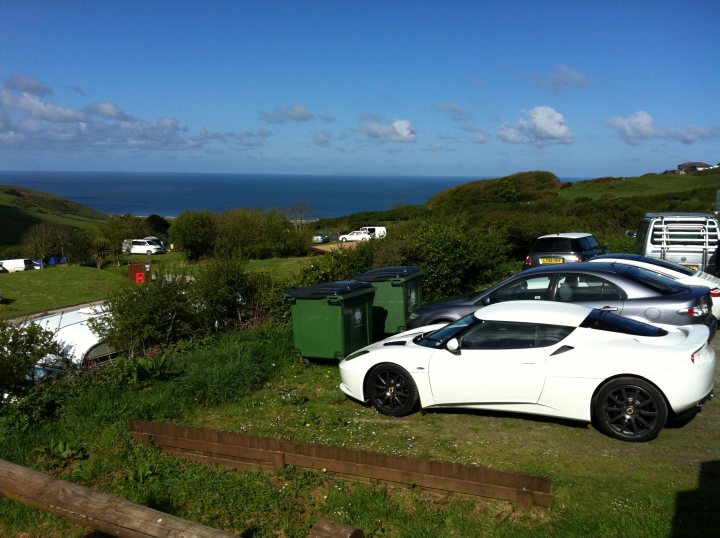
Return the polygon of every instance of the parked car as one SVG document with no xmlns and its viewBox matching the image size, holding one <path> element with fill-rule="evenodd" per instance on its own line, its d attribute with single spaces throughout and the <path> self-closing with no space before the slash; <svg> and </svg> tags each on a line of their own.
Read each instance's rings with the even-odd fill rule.
<svg viewBox="0 0 720 538">
<path fill-rule="evenodd" d="M 558 233 L 537 237 L 525 260 L 523 270 L 544 265 L 583 262 L 599 254 L 608 253 L 607 247 L 601 246 L 595 237 L 588 233 Z"/>
<path fill-rule="evenodd" d="M 344 235 L 340 235 L 338 239 L 342 242 L 355 241 L 367 241 L 373 238 L 371 235 L 365 231 L 357 230 Z"/>
<path fill-rule="evenodd" d="M 708 287 L 687 286 L 642 268 L 617 264 L 586 262 L 573 264 L 562 264 L 530 269 L 517 274 L 487 290 L 458 299 L 440 303 L 423 305 L 409 316 L 408 327 L 413 328 L 439 322 L 455 321 L 479 308 L 495 303 L 520 300 L 538 300 L 576 303 L 613 312 L 636 320 L 674 325 L 703 324 L 710 329 L 710 338 L 714 337 L 717 321 L 711 310 L 712 301 Z"/>
<path fill-rule="evenodd" d="M 123 249 L 126 253 L 133 254 L 147 254 L 145 255 L 161 254 L 166 252 L 164 245 L 158 240 L 154 238 L 148 238 L 144 239 L 139 239 L 125 240 L 123 243 Z"/>
<path fill-rule="evenodd" d="M 381 238 L 387 236 L 387 231 L 386 227 L 382 226 L 368 226 L 364 227 L 361 227 L 360 231 L 364 231 L 374 238 Z"/>
<path fill-rule="evenodd" d="M 628 253 L 620 253 L 618 254 L 605 254 L 594 257 L 590 262 L 603 263 L 616 263 L 637 266 L 670 278 L 682 284 L 708 287 L 713 301 L 712 312 L 716 318 L 720 318 L 720 278 L 700 270 L 694 270 L 682 265 L 666 260 Z"/>
<path fill-rule="evenodd" d="M 686 266 L 694 270 L 706 270 L 718 266 L 716 250 L 720 233 L 720 225 L 715 215 L 707 213 L 667 212 L 646 214 L 637 232 L 629 230 L 626 235 L 636 238 L 636 252 L 643 255 L 675 262 Z"/>
<path fill-rule="evenodd" d="M 403 416 L 417 409 L 454 407 L 545 415 L 595 423 L 607 435 L 625 441 L 649 441 L 658 435 L 668 418 L 677 419 L 692 416 L 712 394 L 716 360 L 714 350 L 707 342 L 709 330 L 699 323 L 682 327 L 650 325 L 600 310 L 564 303 L 540 301 L 519 301 L 490 305 L 445 326 L 435 325 L 405 332 L 356 351 L 340 362 L 341 390 L 352 399 L 372 404 L 381 414 Z"/>
<path fill-rule="evenodd" d="M 313 243 L 317 244 L 328 243 L 330 240 L 330 236 L 325 232 L 319 232 L 314 235 L 312 239 Z"/>
<path fill-rule="evenodd" d="M 5 260 L 0 260 L 0 272 L 17 272 L 29 270 L 33 270 L 34 268 L 33 259 L 9 259 Z"/>
</svg>

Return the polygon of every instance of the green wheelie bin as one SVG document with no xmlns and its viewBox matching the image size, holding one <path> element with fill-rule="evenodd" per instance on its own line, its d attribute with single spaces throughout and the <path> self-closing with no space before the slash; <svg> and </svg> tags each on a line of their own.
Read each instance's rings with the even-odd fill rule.
<svg viewBox="0 0 720 538">
<path fill-rule="evenodd" d="M 291 309 L 294 343 L 296 354 L 300 357 L 332 359 L 341 359 L 354 351 L 372 343 L 372 305 L 375 289 L 368 283 L 353 281 L 339 281 L 304 287 L 291 287 L 286 290 L 286 299 L 291 305 Z"/>
<path fill-rule="evenodd" d="M 411 313 L 422 304 L 422 285 L 424 274 L 420 268 L 415 266 L 390 266 L 371 270 L 364 273 L 352 275 L 353 279 L 371 284 L 375 290 L 373 305 L 374 340 L 377 340 L 406 330 L 407 321 Z"/>
</svg>

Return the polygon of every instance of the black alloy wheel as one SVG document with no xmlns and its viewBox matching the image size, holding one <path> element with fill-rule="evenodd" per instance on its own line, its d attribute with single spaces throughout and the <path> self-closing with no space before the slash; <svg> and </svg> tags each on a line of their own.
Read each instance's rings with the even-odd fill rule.
<svg viewBox="0 0 720 538">
<path fill-rule="evenodd" d="M 418 401 L 418 394 L 416 386 L 409 373 L 404 369 L 396 365 L 387 363 L 375 366 L 370 372 L 366 380 L 366 394 L 372 404 L 380 414 L 399 417 L 409 414 L 416 408 Z"/>
<path fill-rule="evenodd" d="M 594 415 L 602 431 L 614 438 L 631 442 L 640 442 L 649 441 L 655 438 L 665 425 L 668 415 L 668 409 L 664 397 L 653 385 L 639 378 L 621 377 L 610 381 L 603 386 L 598 393 L 594 405 Z"/>
</svg>

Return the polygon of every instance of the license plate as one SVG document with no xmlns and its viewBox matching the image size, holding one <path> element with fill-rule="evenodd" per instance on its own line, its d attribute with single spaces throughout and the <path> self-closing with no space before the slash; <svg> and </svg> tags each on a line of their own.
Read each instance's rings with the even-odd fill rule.
<svg viewBox="0 0 720 538">
<path fill-rule="evenodd" d="M 564 258 L 546 257 L 541 257 L 540 259 L 540 263 L 543 264 L 560 264 L 564 262 Z"/>
</svg>

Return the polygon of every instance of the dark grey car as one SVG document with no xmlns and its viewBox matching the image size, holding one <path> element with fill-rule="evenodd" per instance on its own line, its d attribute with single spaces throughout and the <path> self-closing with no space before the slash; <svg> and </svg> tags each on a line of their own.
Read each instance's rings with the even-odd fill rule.
<svg viewBox="0 0 720 538">
<path fill-rule="evenodd" d="M 710 339 L 715 335 L 717 320 L 710 312 L 712 301 L 708 287 L 686 286 L 641 268 L 627 265 L 598 263 L 575 263 L 530 269 L 517 274 L 489 289 L 466 297 L 441 303 L 424 305 L 411 314 L 408 325 L 410 329 L 434 323 L 454 321 L 467 314 L 492 303 L 514 300 L 544 300 L 573 302 L 591 307 L 614 312 L 623 316 L 650 322 L 677 325 L 704 323 L 710 330 Z"/>
</svg>

